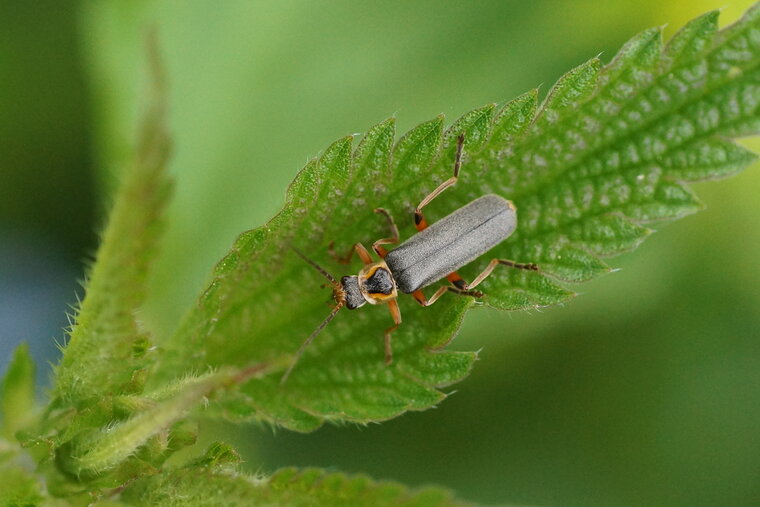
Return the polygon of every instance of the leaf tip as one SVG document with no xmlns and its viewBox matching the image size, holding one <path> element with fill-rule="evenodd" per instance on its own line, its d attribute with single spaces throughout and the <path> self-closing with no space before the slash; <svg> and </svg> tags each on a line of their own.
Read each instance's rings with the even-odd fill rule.
<svg viewBox="0 0 760 507">
<path fill-rule="evenodd" d="M 13 354 L 6 373 L 0 384 L 0 421 L 2 432 L 8 436 L 12 436 L 19 430 L 34 416 L 35 408 L 35 364 L 30 353 L 29 345 L 25 342 L 21 342 L 16 348 Z"/>
<path fill-rule="evenodd" d="M 395 113 L 393 115 L 382 121 L 377 125 L 386 127 L 391 126 L 395 126 L 397 119 Z"/>
</svg>

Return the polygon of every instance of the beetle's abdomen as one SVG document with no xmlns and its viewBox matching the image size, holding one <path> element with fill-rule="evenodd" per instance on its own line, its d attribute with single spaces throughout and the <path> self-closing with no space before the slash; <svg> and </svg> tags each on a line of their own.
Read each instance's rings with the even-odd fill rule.
<svg viewBox="0 0 760 507">
<path fill-rule="evenodd" d="M 479 257 L 508 237 L 516 228 L 516 210 L 512 203 L 497 195 L 491 194 L 480 197 L 432 224 L 426 229 L 416 234 L 389 253 L 384 259 L 392 273 L 400 290 L 406 293 L 428 286 Z"/>
</svg>

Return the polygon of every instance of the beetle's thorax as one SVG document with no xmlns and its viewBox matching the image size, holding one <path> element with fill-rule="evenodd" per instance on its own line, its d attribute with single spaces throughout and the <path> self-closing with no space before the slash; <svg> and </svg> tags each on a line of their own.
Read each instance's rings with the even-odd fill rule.
<svg viewBox="0 0 760 507">
<path fill-rule="evenodd" d="M 358 274 L 358 282 L 361 293 L 365 300 L 371 304 L 380 304 L 396 298 L 398 293 L 395 280 L 390 270 L 384 261 L 366 265 Z"/>
</svg>

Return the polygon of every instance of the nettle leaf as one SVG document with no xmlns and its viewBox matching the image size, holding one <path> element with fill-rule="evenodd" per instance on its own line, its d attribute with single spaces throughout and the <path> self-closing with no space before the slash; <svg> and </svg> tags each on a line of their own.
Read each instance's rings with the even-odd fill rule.
<svg viewBox="0 0 760 507">
<path fill-rule="evenodd" d="M 149 41 L 151 96 L 140 122 L 136 155 L 117 194 L 113 210 L 87 284 L 87 294 L 79 309 L 61 360 L 57 366 L 52 400 L 40 418 L 30 421 L 29 415 L 38 415 L 28 408 L 33 401 L 32 369 L 24 348 L 19 350 L 3 386 L 4 433 L 9 434 L 15 430 L 20 444 L 36 462 L 49 492 L 56 496 L 74 498 L 81 494 L 90 499 L 131 481 L 140 476 L 154 474 L 175 451 L 194 442 L 197 431 L 187 417 L 190 412 L 221 393 L 264 373 L 269 366 L 263 364 L 185 371 L 171 382 L 162 383 L 150 390 L 145 389 L 152 365 L 160 357 L 148 332 L 140 328 L 135 315 L 143 301 L 146 277 L 160 235 L 164 209 L 168 201 L 170 184 L 166 171 L 169 143 L 166 127 L 166 90 L 154 36 Z M 330 164 L 331 174 L 335 174 L 336 165 Z"/>
<path fill-rule="evenodd" d="M 43 486 L 33 475 L 19 466 L 12 466 L 10 467 L 4 467 L 0 476 L 0 505 L 9 506 L 28 506 L 39 505 L 46 501 L 51 501 L 43 493 Z"/>
<path fill-rule="evenodd" d="M 284 386 L 278 380 L 303 341 L 329 312 L 329 291 L 318 288 L 325 280 L 291 250 L 295 246 L 336 276 L 357 273 L 361 265 L 339 266 L 326 252 L 330 242 L 343 254 L 357 241 L 367 245 L 388 234 L 386 222 L 372 210 L 382 206 L 394 215 L 403 239 L 413 235 L 412 209 L 432 190 L 451 175 L 457 135 L 465 135 L 465 152 L 460 181 L 425 209 L 431 222 L 486 193 L 497 193 L 513 201 L 518 209 L 518 231 L 484 257 L 459 271 L 470 280 L 494 257 L 540 264 L 540 273 L 499 268 L 482 284 L 483 304 L 510 311 L 563 303 L 573 296 L 572 284 L 589 280 L 611 270 L 602 258 L 631 250 L 649 235 L 648 222 L 676 219 L 702 207 L 684 183 L 727 176 L 749 165 L 756 157 L 728 139 L 760 132 L 760 8 L 755 7 L 733 26 L 717 32 L 717 11 L 693 20 L 664 46 L 660 29 L 646 30 L 627 43 L 607 66 L 595 58 L 562 76 L 539 107 L 535 89 L 500 107 L 490 104 L 466 114 L 447 129 L 442 115 L 409 131 L 393 146 L 394 122 L 391 118 L 370 129 L 354 149 L 352 137 L 342 138 L 305 166 L 288 189 L 285 208 L 265 226 L 242 234 L 216 269 L 211 284 L 173 337 L 163 344 L 167 352 L 155 379 L 170 378 L 184 370 L 264 362 L 271 365 L 273 374 L 249 384 L 214 410 L 233 419 L 255 418 L 301 431 L 313 430 L 326 420 L 364 422 L 388 419 L 407 410 L 424 410 L 446 397 L 442 389 L 468 374 L 477 354 L 447 351 L 443 348 L 455 334 L 467 309 L 476 304 L 473 298 L 446 295 L 433 307 L 421 309 L 410 297 L 399 300 L 404 322 L 393 336 L 394 363 L 383 365 L 383 332 L 392 322 L 383 307 L 342 310 L 308 349 Z"/>
<path fill-rule="evenodd" d="M 224 369 L 201 376 L 185 378 L 160 390 L 135 399 L 125 407 L 130 416 L 121 421 L 114 421 L 109 425 L 86 432 L 79 432 L 58 451 L 57 463 L 61 470 L 80 480 L 100 477 L 100 483 L 113 482 L 114 487 L 124 482 L 129 476 L 141 473 L 135 469 L 141 465 L 145 468 L 158 465 L 177 448 L 177 429 L 182 433 L 186 428 L 171 428 L 175 423 L 185 418 L 192 409 L 200 405 L 213 394 L 229 386 L 235 386 L 259 374 L 264 370 L 263 365 L 240 370 Z"/>
<path fill-rule="evenodd" d="M 239 473 L 228 463 L 219 465 L 215 456 L 198 463 L 139 480 L 127 486 L 120 496 L 122 500 L 132 505 L 258 505 L 319 506 L 323 505 L 346 506 L 358 505 L 369 506 L 393 506 L 397 505 L 427 507 L 465 505 L 465 502 L 456 501 L 449 491 L 434 487 L 412 490 L 397 483 L 376 481 L 364 476 L 349 476 L 317 469 L 300 470 L 293 468 L 282 469 L 267 477 L 250 476 Z"/>
<path fill-rule="evenodd" d="M 138 326 L 135 314 L 144 301 L 146 276 L 162 230 L 163 213 L 170 194 L 169 178 L 165 171 L 170 148 L 170 142 L 166 124 L 167 92 L 155 42 L 152 38 L 148 54 L 150 58 L 151 98 L 141 120 L 135 156 L 117 195 L 93 265 L 86 284 L 86 296 L 79 307 L 59 364 L 55 368 L 54 398 L 59 406 L 72 405 L 83 407 L 99 402 L 103 397 L 121 392 L 133 382 L 136 372 L 147 367 L 150 346 L 147 333 Z"/>
</svg>

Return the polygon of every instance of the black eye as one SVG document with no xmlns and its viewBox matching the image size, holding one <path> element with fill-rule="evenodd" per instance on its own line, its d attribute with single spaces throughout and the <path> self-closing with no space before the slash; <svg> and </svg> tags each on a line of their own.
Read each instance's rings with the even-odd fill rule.
<svg viewBox="0 0 760 507">
<path fill-rule="evenodd" d="M 378 268 L 370 277 L 366 279 L 364 286 L 368 293 L 371 293 L 388 295 L 392 294 L 394 286 L 393 283 L 393 279 L 389 271 L 384 268 Z"/>
</svg>

